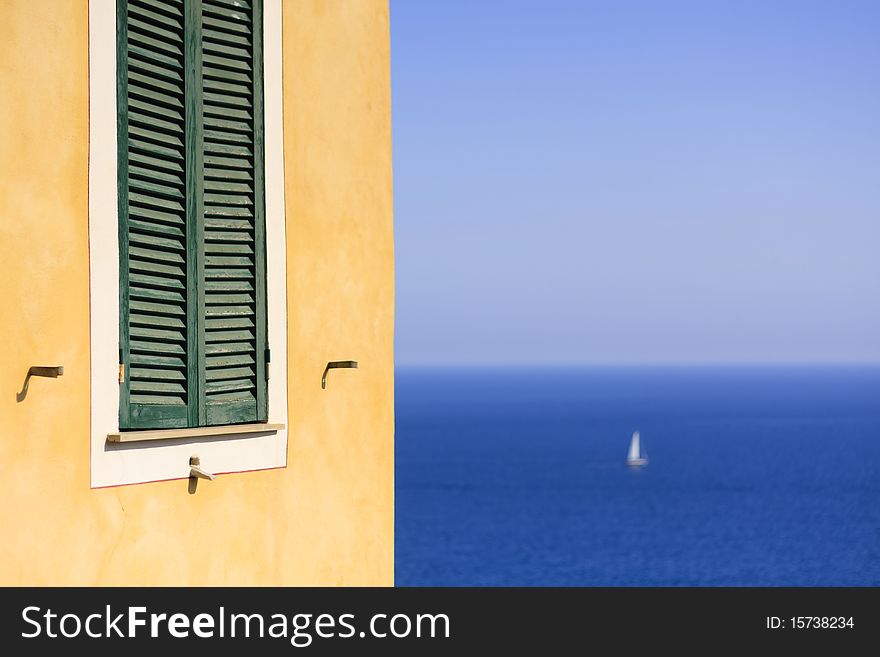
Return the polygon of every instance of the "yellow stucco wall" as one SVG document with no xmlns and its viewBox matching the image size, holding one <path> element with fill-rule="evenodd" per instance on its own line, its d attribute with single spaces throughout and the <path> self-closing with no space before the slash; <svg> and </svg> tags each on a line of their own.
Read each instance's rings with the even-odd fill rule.
<svg viewBox="0 0 880 657">
<path fill-rule="evenodd" d="M 4 0 L 3 50 L 0 62 L 0 325 L 0 584 L 62 585 L 391 585 L 393 581 L 393 270 L 389 33 L 387 0 L 284 0 L 283 25 L 290 431 L 287 469 L 222 476 L 189 496 L 186 480 L 90 490 L 89 436 L 88 89 L 88 0 Z M 30 365 L 64 365 L 61 379 L 32 379 L 26 400 L 15 399 Z M 360 370 L 335 374 L 326 391 L 319 387 L 325 361 L 350 358 L 360 361 Z"/>
</svg>

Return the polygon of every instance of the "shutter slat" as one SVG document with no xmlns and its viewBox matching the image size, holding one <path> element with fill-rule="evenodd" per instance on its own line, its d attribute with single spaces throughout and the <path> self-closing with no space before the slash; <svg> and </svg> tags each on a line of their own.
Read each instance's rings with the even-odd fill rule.
<svg viewBox="0 0 880 657">
<path fill-rule="evenodd" d="M 185 283 L 176 278 L 164 276 L 142 274 L 137 272 L 136 263 L 133 263 L 131 267 L 132 272 L 130 275 L 130 279 L 132 287 L 138 287 L 143 289 L 166 290 L 174 291 L 178 290 L 182 291 L 186 289 Z"/>
<path fill-rule="evenodd" d="M 232 284 L 240 280 L 249 280 L 254 278 L 253 271 L 249 268 L 210 268 L 206 270 L 206 285 L 212 282 L 217 284 L 217 280 L 231 284 L 229 289 L 232 289 Z M 207 291 L 211 291 L 209 287 Z"/>
<path fill-rule="evenodd" d="M 247 243 L 236 243 L 216 242 L 212 241 L 206 243 L 206 254 L 211 255 L 242 254 L 253 254 L 254 251 L 252 245 Z"/>
<path fill-rule="evenodd" d="M 156 367 L 152 368 L 144 367 L 131 367 L 131 375 L 140 381 L 186 381 L 183 375 L 180 371 L 173 369 Z"/>
<path fill-rule="evenodd" d="M 221 356 L 212 356 L 207 363 L 208 370 L 220 368 L 233 368 L 237 366 L 250 365 L 255 365 L 254 357 L 250 353 L 246 354 Z"/>
<path fill-rule="evenodd" d="M 129 241 L 134 244 L 142 245 L 147 247 L 172 251 L 179 251 L 185 253 L 186 249 L 182 239 L 174 239 L 183 234 L 183 230 L 173 226 L 166 226 L 155 222 L 141 221 L 129 219 Z"/>
<path fill-rule="evenodd" d="M 186 340 L 185 332 L 171 329 L 162 329 L 137 326 L 132 328 L 131 334 L 134 338 L 160 342 L 184 343 Z"/>
<path fill-rule="evenodd" d="M 219 108 L 229 107 L 234 108 L 243 108 L 250 109 L 252 106 L 251 99 L 246 96 L 238 96 L 233 94 L 229 94 L 221 92 L 206 92 L 204 95 L 205 105 L 213 105 Z"/>
<path fill-rule="evenodd" d="M 184 346 L 176 343 L 154 342 L 134 339 L 133 336 L 130 342 L 132 352 L 141 352 L 147 354 L 153 354 L 163 356 L 176 355 L 183 356 L 187 353 Z"/>
<path fill-rule="evenodd" d="M 250 48 L 241 46 L 232 42 L 226 41 L 222 40 L 208 40 L 203 43 L 203 54 L 208 58 L 208 64 L 213 67 L 247 73 L 251 73 L 253 69 L 250 60 Z"/>
<path fill-rule="evenodd" d="M 160 194 L 155 191 L 151 194 L 135 192 L 130 192 L 129 201 L 132 205 L 137 205 L 138 209 L 151 210 L 173 216 L 177 216 L 184 213 L 183 203 L 179 200 L 166 198 L 164 193 Z M 138 189 L 137 180 L 130 183 L 133 189 Z M 140 212 L 135 212 L 138 216 L 142 216 Z"/>
<path fill-rule="evenodd" d="M 206 218 L 206 225 L 210 223 L 211 228 L 232 229 L 241 229 L 243 230 L 251 228 L 253 223 L 253 215 L 251 210 L 247 207 L 215 206 L 206 206 L 205 210 Z"/>
<path fill-rule="evenodd" d="M 250 48 L 252 44 L 248 35 L 234 33 L 224 30 L 205 28 L 203 31 L 203 37 L 206 42 L 211 42 L 223 45 L 227 44 L 234 47 L 246 48 Z"/>
<path fill-rule="evenodd" d="M 186 329 L 186 323 L 178 317 L 164 317 L 153 314 L 147 315 L 143 315 L 136 313 L 132 313 L 130 321 L 132 325 L 153 326 L 159 326 L 171 328 Z"/>
<path fill-rule="evenodd" d="M 131 270 L 141 272 L 147 274 L 154 274 L 160 276 L 175 276 L 186 279 L 186 268 L 178 266 L 165 264 L 160 262 L 156 262 L 152 260 L 143 260 L 132 256 L 131 261 Z"/>
<path fill-rule="evenodd" d="M 170 207 L 175 210 L 182 207 L 182 202 L 184 195 L 177 181 L 173 177 L 161 173 L 151 176 L 148 170 L 139 169 L 131 172 L 130 189 L 137 189 L 140 193 L 137 198 L 130 196 L 130 202 L 137 202 L 143 205 L 153 206 L 152 197 L 159 197 L 166 205 L 162 207 Z M 148 198 L 149 202 L 143 200 Z"/>
<path fill-rule="evenodd" d="M 244 11 L 251 12 L 251 3 L 246 0 L 204 0 L 205 4 L 214 6 L 215 7 L 224 7 L 236 11 Z"/>
<path fill-rule="evenodd" d="M 217 193 L 205 193 L 205 203 L 211 207 L 213 212 L 215 207 L 219 209 L 223 208 L 243 206 L 252 206 L 254 201 L 250 194 L 243 194 L 235 192 L 230 192 L 225 194 Z M 252 210 L 247 210 L 247 216 L 251 216 Z"/>
<path fill-rule="evenodd" d="M 255 391 L 255 381 L 251 378 L 227 381 L 222 381 L 208 380 L 206 384 L 206 391 L 210 396 L 214 393 L 229 393 L 236 392 L 243 395 L 252 395 Z M 228 395 L 224 399 L 234 399 L 235 397 Z"/>
<path fill-rule="evenodd" d="M 240 354 L 252 355 L 254 351 L 254 347 L 251 342 L 233 343 L 223 342 L 225 343 L 213 343 L 206 346 L 206 353 L 209 357 L 213 355 Z"/>
<path fill-rule="evenodd" d="M 250 102 L 251 92 L 251 85 L 233 82 L 227 79 L 222 81 L 206 77 L 204 81 L 204 89 L 213 93 L 222 94 L 232 94 L 242 98 Z"/>
<path fill-rule="evenodd" d="M 251 195 L 253 192 L 253 187 L 249 184 L 245 183 L 218 181 L 208 179 L 205 183 L 205 190 L 211 192 L 221 192 L 243 194 Z"/>
<path fill-rule="evenodd" d="M 246 159 L 232 158 L 206 154 L 205 159 L 205 163 L 206 167 L 214 167 L 218 170 L 226 169 L 239 170 L 246 170 L 249 176 L 251 173 L 252 163 Z"/>
<path fill-rule="evenodd" d="M 172 395 L 182 400 L 185 392 L 185 384 L 179 383 L 172 381 L 166 381 L 151 379 L 144 380 L 140 379 L 132 383 L 132 393 L 146 393 L 146 395 L 155 394 Z"/>
<path fill-rule="evenodd" d="M 182 0 L 129 0 L 129 7 L 133 6 L 142 7 L 154 11 L 163 13 L 179 21 L 183 21 L 183 7 Z M 228 0 L 233 2 L 237 2 L 240 0 Z"/>
<path fill-rule="evenodd" d="M 241 342 L 250 344 L 255 337 L 252 331 L 242 330 L 237 330 L 233 331 L 207 331 L 206 342 L 209 345 L 218 345 Z"/>
<path fill-rule="evenodd" d="M 161 276 L 177 277 L 183 279 L 186 277 L 186 272 L 184 267 L 162 264 L 151 261 L 131 258 L 131 271 L 147 274 L 151 274 Z"/>
<path fill-rule="evenodd" d="M 246 246 L 252 248 L 245 243 L 252 241 L 250 236 L 246 233 L 238 232 L 212 230 L 210 233 L 206 234 L 206 240 L 207 246 L 213 248 L 212 245 L 216 244 L 221 245 L 225 244 Z"/>
<path fill-rule="evenodd" d="M 233 119 L 248 122 L 254 120 L 251 112 L 245 109 L 237 109 L 207 105 L 204 108 L 205 119 L 213 117 L 228 119 Z"/>
<path fill-rule="evenodd" d="M 206 116 L 204 122 L 206 129 L 218 129 L 233 133 L 238 132 L 246 134 L 250 134 L 251 128 L 249 124 L 245 121 L 233 121 L 226 118 L 219 118 L 208 116 Z"/>
<path fill-rule="evenodd" d="M 217 256 L 215 255 L 206 257 L 206 266 L 211 267 L 227 267 L 232 266 L 247 267 L 251 267 L 253 263 L 253 259 L 251 255 L 237 256 Z"/>
<path fill-rule="evenodd" d="M 215 144 L 244 145 L 252 145 L 252 136 L 248 133 L 243 133 L 227 129 L 222 130 L 210 130 L 206 131 L 206 139 Z M 245 152 L 248 156 L 252 156 L 252 151 L 248 148 Z"/>
<path fill-rule="evenodd" d="M 130 311 L 142 313 L 143 321 L 150 316 L 163 317 L 161 316 L 181 317 L 185 318 L 186 314 L 185 310 L 181 304 L 152 301 L 144 301 L 132 300 L 130 303 Z"/>
<path fill-rule="evenodd" d="M 251 172 L 247 170 L 240 170 L 224 168 L 210 167 L 206 167 L 205 172 L 206 185 L 212 181 L 243 181 L 250 183 L 254 180 Z"/>
<path fill-rule="evenodd" d="M 172 188 L 180 191 L 179 181 L 179 177 L 172 173 L 168 173 L 158 168 L 146 168 L 130 163 L 129 170 L 132 180 L 140 180 L 146 183 L 150 183 L 150 181 L 160 181 L 163 183 L 169 183 Z M 166 184 L 161 187 L 168 187 Z"/>
<path fill-rule="evenodd" d="M 238 244 L 247 246 L 245 243 L 252 241 L 250 236 L 243 232 L 220 231 L 214 230 L 207 234 L 206 235 L 206 243 L 210 246 L 213 244 L 227 244 L 234 245 Z"/>
<path fill-rule="evenodd" d="M 130 257 L 140 260 L 150 260 L 161 263 L 179 264 L 181 267 L 185 266 L 185 258 L 179 253 L 158 250 L 140 247 L 130 246 L 129 251 Z"/>
<path fill-rule="evenodd" d="M 254 290 L 254 282 L 252 277 L 245 279 L 235 280 L 225 279 L 215 280 L 207 279 L 205 283 L 206 292 L 221 292 L 225 293 L 230 292 L 252 293 Z"/>
<path fill-rule="evenodd" d="M 250 317 L 255 315 L 254 308 L 250 305 L 237 305 L 233 302 L 228 302 L 218 307 L 210 307 L 206 308 L 206 319 L 216 318 Z"/>
<path fill-rule="evenodd" d="M 252 316 L 247 316 L 243 317 L 232 317 L 210 318 L 206 319 L 205 325 L 207 330 L 213 330 L 233 328 L 253 329 L 255 326 L 254 321 Z"/>
<path fill-rule="evenodd" d="M 185 297 L 181 294 L 173 290 L 157 290 L 152 287 L 148 287 L 131 284 L 129 287 L 131 298 L 162 303 L 178 304 L 185 309 Z"/>
<path fill-rule="evenodd" d="M 214 44 L 209 44 L 211 49 L 215 50 L 219 54 L 211 54 L 210 50 L 206 51 L 203 56 L 203 62 L 207 63 L 215 67 L 234 71 L 250 73 L 252 70 L 251 65 L 246 61 L 225 55 L 224 50 L 225 46 Z"/>
<path fill-rule="evenodd" d="M 183 396 L 164 397 L 154 392 L 147 394 L 138 394 L 133 390 L 130 399 L 132 404 L 137 405 L 148 406 L 155 410 L 159 410 L 163 417 L 174 414 L 173 412 L 178 408 L 184 412 L 186 408 L 186 402 Z M 179 425 L 175 422 L 170 425 L 175 427 Z"/>
<path fill-rule="evenodd" d="M 205 296 L 205 301 L 207 306 L 234 306 L 251 305 L 255 301 L 253 295 L 249 294 L 238 294 L 232 293 L 228 294 L 220 293 L 215 293 L 210 290 L 208 290 Z M 206 312 L 210 312 L 209 308 Z"/>
<path fill-rule="evenodd" d="M 150 354 L 146 354 L 132 353 L 131 358 L 132 367 L 136 365 L 154 367 L 160 367 L 172 370 L 178 370 L 182 371 L 185 367 L 186 363 L 184 359 L 178 356 L 166 356 Z"/>
</svg>

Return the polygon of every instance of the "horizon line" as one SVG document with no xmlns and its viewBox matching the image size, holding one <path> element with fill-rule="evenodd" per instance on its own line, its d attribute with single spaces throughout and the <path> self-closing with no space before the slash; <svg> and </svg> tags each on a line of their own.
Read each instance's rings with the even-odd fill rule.
<svg viewBox="0 0 880 657">
<path fill-rule="evenodd" d="M 551 361 L 394 361 L 394 367 L 421 367 L 444 368 L 479 367 L 487 368 L 530 367 L 654 367 L 860 367 L 880 367 L 880 360 L 800 360 L 796 361 L 750 360 L 733 361 L 729 360 L 709 361 L 672 360 L 654 361 L 566 361 L 554 360 Z"/>
</svg>

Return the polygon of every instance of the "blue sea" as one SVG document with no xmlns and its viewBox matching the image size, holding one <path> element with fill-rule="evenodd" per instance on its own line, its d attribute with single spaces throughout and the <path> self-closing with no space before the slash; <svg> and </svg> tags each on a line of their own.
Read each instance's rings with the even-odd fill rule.
<svg viewBox="0 0 880 657">
<path fill-rule="evenodd" d="M 647 367 L 434 369 L 398 368 L 396 387 L 396 585 L 705 586 L 738 585 L 880 585 L 880 367 L 741 367 Z M 639 430 L 650 461 L 645 469 L 629 469 L 624 462 L 632 431 Z"/>
</svg>

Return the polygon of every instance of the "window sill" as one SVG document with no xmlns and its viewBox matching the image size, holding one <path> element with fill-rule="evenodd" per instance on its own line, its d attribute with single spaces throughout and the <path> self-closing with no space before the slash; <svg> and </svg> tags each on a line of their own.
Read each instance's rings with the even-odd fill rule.
<svg viewBox="0 0 880 657">
<path fill-rule="evenodd" d="M 185 438 L 198 438 L 255 433 L 274 433 L 285 428 L 285 424 L 252 423 L 254 424 L 228 425 L 173 429 L 123 431 L 107 434 L 107 443 L 126 443 L 148 441 L 156 441 Z"/>
</svg>

